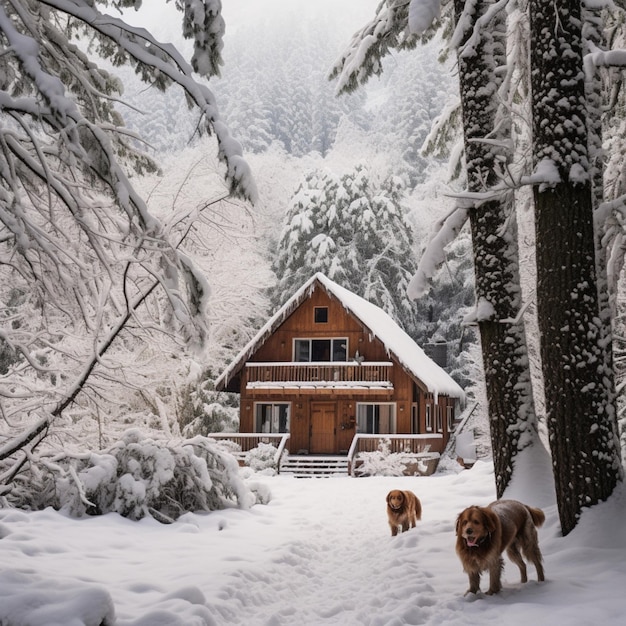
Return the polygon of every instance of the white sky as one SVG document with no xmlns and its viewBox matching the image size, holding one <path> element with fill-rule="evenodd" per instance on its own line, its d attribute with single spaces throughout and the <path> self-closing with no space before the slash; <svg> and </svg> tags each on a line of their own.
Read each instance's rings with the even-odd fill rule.
<svg viewBox="0 0 626 626">
<path fill-rule="evenodd" d="M 228 34 L 242 24 L 248 25 L 256 23 L 261 27 L 267 20 L 278 19 L 309 20 L 321 19 L 330 15 L 335 23 L 340 23 L 345 30 L 347 45 L 349 37 L 374 15 L 380 0 L 312 0 L 222 0 L 222 14 L 226 23 L 226 46 L 228 41 Z M 182 14 L 176 10 L 172 1 L 168 3 L 163 0 L 143 0 L 143 5 L 139 12 L 132 10 L 125 12 L 125 19 L 130 23 L 148 28 L 158 39 L 181 42 L 180 27 Z"/>
</svg>

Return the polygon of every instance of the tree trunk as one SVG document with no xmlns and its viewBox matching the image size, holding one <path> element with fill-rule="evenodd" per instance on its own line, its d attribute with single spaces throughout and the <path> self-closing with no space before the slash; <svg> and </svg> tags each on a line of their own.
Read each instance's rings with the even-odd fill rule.
<svg viewBox="0 0 626 626">
<path fill-rule="evenodd" d="M 475 280 L 478 311 L 485 302 L 492 313 L 478 318 L 486 386 L 497 495 L 502 496 L 511 479 L 517 454 L 528 445 L 538 442 L 537 429 L 524 325 L 521 319 L 516 322 L 521 305 L 521 289 L 519 277 L 517 232 L 512 193 L 504 193 L 496 199 L 476 204 L 469 212 L 474 252 Z M 500 119 L 497 130 L 498 96 L 497 91 L 499 82 L 497 68 L 505 63 L 506 28 L 502 14 L 482 31 L 480 41 L 469 55 L 460 45 L 458 58 L 468 185 L 469 192 L 483 192 L 499 182 L 498 170 L 509 157 L 501 146 L 484 140 L 509 140 L 510 127 Z M 489 0 L 478 0 L 472 20 L 479 19 L 493 2 Z M 465 4 L 464 0 L 455 0 L 457 24 Z M 468 29 L 464 36 L 465 41 L 471 33 Z"/>
<path fill-rule="evenodd" d="M 605 341 L 597 287 L 596 252 L 594 241 L 592 189 L 588 159 L 587 112 L 584 81 L 581 33 L 581 4 L 579 0 L 530 0 L 531 30 L 531 71 L 534 162 L 538 176 L 551 170 L 550 182 L 534 185 L 536 241 L 538 323 L 541 336 L 541 352 L 548 424 L 558 507 L 563 535 L 569 533 L 576 524 L 582 508 L 607 499 L 622 476 L 613 397 L 613 373 L 608 367 L 611 345 Z"/>
</svg>

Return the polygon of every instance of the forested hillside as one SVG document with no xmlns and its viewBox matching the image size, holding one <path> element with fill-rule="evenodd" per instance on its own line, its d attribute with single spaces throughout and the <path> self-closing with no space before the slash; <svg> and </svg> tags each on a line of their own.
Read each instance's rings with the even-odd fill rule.
<svg viewBox="0 0 626 626">
<path fill-rule="evenodd" d="M 215 374 L 271 312 L 318 269 L 386 309 L 423 345 L 432 341 L 449 343 L 450 369 L 460 382 L 467 383 L 467 349 L 475 340 L 472 330 L 461 328 L 461 321 L 472 301 L 473 284 L 467 234 L 456 244 L 432 291 L 416 303 L 409 300 L 405 290 L 435 220 L 446 213 L 452 200 L 444 195 L 456 185 L 448 173 L 447 154 L 423 154 L 422 148 L 437 118 L 456 101 L 456 81 L 450 66 L 437 60 L 443 42 L 435 41 L 414 53 L 402 53 L 386 61 L 382 78 L 355 95 L 337 95 L 335 82 L 328 79 L 330 67 L 354 29 L 353 10 L 365 16 L 371 11 L 358 2 L 337 6 L 326 3 L 274 13 L 257 8 L 236 12 L 232 24 L 225 6 L 226 32 L 222 77 L 211 81 L 223 119 L 243 146 L 259 189 L 259 201 L 250 210 L 230 204 L 214 210 L 215 227 L 207 231 L 212 251 L 202 259 L 214 291 L 211 312 L 210 370 Z M 152 205 L 201 201 L 214 195 L 218 175 L 211 175 L 209 163 L 196 164 L 202 149 L 193 133 L 194 115 L 186 115 L 183 95 L 171 90 L 164 98 L 147 99 L 144 89 L 133 89 L 133 76 L 126 72 L 126 97 L 137 108 L 126 111 L 126 121 L 146 138 L 164 163 L 164 177 L 148 178 L 141 185 L 159 185 L 158 202 L 153 195 Z M 343 202 L 357 206 L 352 223 L 337 220 L 345 243 L 337 247 L 331 239 L 338 234 L 327 223 L 300 239 L 300 247 L 284 242 L 305 190 L 313 179 L 327 180 L 327 194 L 339 193 L 330 180 L 344 181 L 362 169 L 360 190 L 353 186 Z M 381 230 L 379 224 L 369 224 L 378 237 L 367 242 L 366 258 L 382 257 L 386 245 L 392 242 L 400 256 L 385 269 L 380 263 L 358 276 L 334 271 L 347 259 L 348 244 L 357 245 L 359 222 L 373 196 L 398 204 L 400 222 Z M 309 245 L 317 234 L 323 234 L 330 247 Z M 323 207 L 300 206 L 301 210 L 324 211 Z"/>
</svg>

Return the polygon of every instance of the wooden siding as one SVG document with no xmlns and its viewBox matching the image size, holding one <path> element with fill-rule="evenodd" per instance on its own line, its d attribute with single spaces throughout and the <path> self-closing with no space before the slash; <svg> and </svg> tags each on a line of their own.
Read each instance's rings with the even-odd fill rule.
<svg viewBox="0 0 626 626">
<path fill-rule="evenodd" d="M 356 432 L 357 403 L 395 403 L 396 432 L 400 434 L 441 434 L 437 452 L 442 452 L 448 438 L 445 406 L 454 400 L 440 395 L 436 406 L 433 394 L 428 394 L 421 381 L 415 380 L 388 353 L 384 345 L 345 310 L 342 304 L 322 289 L 316 289 L 267 339 L 248 359 L 236 376 L 241 397 L 240 432 L 255 433 L 255 406 L 259 403 L 288 404 L 290 410 L 289 429 L 289 453 L 347 453 Z M 325 339 L 347 338 L 347 362 L 294 363 L 294 339 Z M 328 322 L 315 323 L 315 307 L 328 307 Z M 431 406 L 433 429 L 428 432 L 425 421 L 427 404 Z M 436 411 L 443 411 L 443 431 L 436 430 Z"/>
</svg>

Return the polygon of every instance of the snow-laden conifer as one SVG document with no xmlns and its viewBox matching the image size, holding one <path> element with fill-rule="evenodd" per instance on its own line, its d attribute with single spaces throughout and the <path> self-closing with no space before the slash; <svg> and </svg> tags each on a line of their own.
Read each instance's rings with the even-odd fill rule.
<svg viewBox="0 0 626 626">
<path fill-rule="evenodd" d="M 375 18 L 355 35 L 349 47 L 333 68 L 332 75 L 338 77 L 338 91 L 350 91 L 373 75 L 382 72 L 381 58 L 392 50 L 412 48 L 432 33 L 439 20 L 451 39 L 450 47 L 457 52 L 460 83 L 467 187 L 468 193 L 460 195 L 457 208 L 447 217 L 443 216 L 437 231 L 423 255 L 408 292 L 412 298 L 422 298 L 430 289 L 430 281 L 446 258 L 445 248 L 458 234 L 468 218 L 471 225 L 477 302 L 489 302 L 491 315 L 466 316 L 466 321 L 479 327 L 496 471 L 497 492 L 501 496 L 512 478 L 516 454 L 537 441 L 537 426 L 523 319 L 517 248 L 517 232 L 512 190 L 501 184 L 513 155 L 511 151 L 511 122 L 508 107 L 514 96 L 504 87 L 508 74 L 504 71 L 507 55 L 505 2 L 446 2 L 440 12 L 440 3 L 434 0 L 429 2 L 381 3 Z"/>
<path fill-rule="evenodd" d="M 410 334 L 415 335 L 418 324 L 415 305 L 406 296 L 406 287 L 415 268 L 412 232 L 401 203 L 404 186 L 400 178 L 390 178 L 377 185 L 364 166 L 359 166 L 341 177 L 328 172 L 317 171 L 309 173 L 292 198 L 279 239 L 277 253 L 273 266 L 279 280 L 277 286 L 272 289 L 272 300 L 275 307 L 279 306 L 316 272 L 322 272 L 336 282 L 381 307 Z"/>
</svg>

